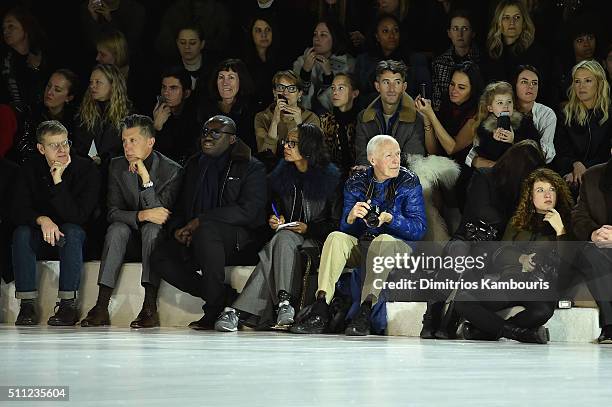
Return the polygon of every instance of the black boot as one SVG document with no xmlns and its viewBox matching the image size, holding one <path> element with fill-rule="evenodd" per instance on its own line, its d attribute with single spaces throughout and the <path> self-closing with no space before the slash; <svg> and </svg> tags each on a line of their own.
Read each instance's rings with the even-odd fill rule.
<svg viewBox="0 0 612 407">
<path fill-rule="evenodd" d="M 596 339 L 599 344 L 612 344 L 612 325 L 607 325 L 602 328 L 600 336 Z"/>
<path fill-rule="evenodd" d="M 329 322 L 329 307 L 326 302 L 324 297 L 316 300 L 313 304 L 309 315 L 302 321 L 297 322 L 290 327 L 290 332 L 298 334 L 320 334 L 326 332 Z"/>
<path fill-rule="evenodd" d="M 74 326 L 78 321 L 78 312 L 75 301 L 74 299 L 67 300 L 63 299 L 58 303 L 56 304 L 56 308 L 58 308 L 55 314 L 49 318 L 48 325 L 55 326 Z"/>
<path fill-rule="evenodd" d="M 358 313 L 348 326 L 345 331 L 345 335 L 350 336 L 367 336 L 370 332 L 370 320 L 372 304 L 368 301 L 364 301 L 361 306 Z"/>
<path fill-rule="evenodd" d="M 548 329 L 542 326 L 535 328 L 521 328 L 506 322 L 503 326 L 501 336 L 506 338 L 515 340 L 526 343 L 531 343 L 546 344 L 550 338 L 549 339 L 549 334 Z"/>
<path fill-rule="evenodd" d="M 468 321 L 464 321 L 462 328 L 462 335 L 464 339 L 469 340 L 482 340 L 495 341 L 499 339 L 496 335 L 487 333 L 481 330 L 477 327 Z"/>
<path fill-rule="evenodd" d="M 435 332 L 438 330 L 441 319 L 442 312 L 444 305 L 444 301 L 438 301 L 436 302 L 427 302 L 427 307 L 422 320 L 423 327 L 420 333 L 420 338 L 425 339 L 436 339 Z"/>
<path fill-rule="evenodd" d="M 21 300 L 20 309 L 18 316 L 15 322 L 15 326 L 26 326 L 37 325 L 39 321 L 34 300 Z"/>
</svg>

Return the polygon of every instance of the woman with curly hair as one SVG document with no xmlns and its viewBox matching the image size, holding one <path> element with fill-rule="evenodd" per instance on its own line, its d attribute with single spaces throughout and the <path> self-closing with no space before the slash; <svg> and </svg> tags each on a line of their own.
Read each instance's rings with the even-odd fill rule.
<svg viewBox="0 0 612 407">
<path fill-rule="evenodd" d="M 557 123 L 556 135 L 554 139 L 556 152 L 554 163 L 556 169 L 576 192 L 582 181 L 582 177 L 586 169 L 594 165 L 607 162 L 610 157 L 610 147 L 612 139 L 612 126 L 610 118 L 612 107 L 610 97 L 610 88 L 603 67 L 594 60 L 585 60 L 575 65 L 572 71 L 572 85 L 568 90 L 569 101 L 564 107 Z"/>
<path fill-rule="evenodd" d="M 496 340 L 501 337 L 529 343 L 546 343 L 549 339 L 547 330 L 543 326 L 553 315 L 556 300 L 551 289 L 546 289 L 546 284 L 537 285 L 543 282 L 550 284 L 550 288 L 555 287 L 560 265 L 556 259 L 565 252 L 560 242 L 568 240 L 571 211 L 574 203 L 568 186 L 556 172 L 546 168 L 541 168 L 532 172 L 523 183 L 519 204 L 505 231 L 502 241 L 508 242 L 494 253 L 487 276 L 502 282 L 514 281 L 534 284 L 535 287 L 544 287 L 544 290 L 537 289 L 504 293 L 499 291 L 483 290 L 472 293 L 466 290 L 458 293 L 455 305 L 458 312 L 467 319 L 463 326 L 463 339 L 484 340 Z M 515 306 L 523 306 L 524 310 L 506 320 L 495 312 Z"/>
<path fill-rule="evenodd" d="M 259 317 L 259 325 L 271 324 L 288 325 L 293 323 L 299 295 L 302 272 L 300 249 L 308 247 L 318 253 L 328 235 L 339 227 L 339 221 L 342 205 L 340 175 L 336 166 L 329 161 L 322 132 L 315 124 L 304 123 L 300 125 L 283 140 L 284 157 L 269 176 L 269 183 L 272 194 L 271 214 L 268 222 L 271 229 L 275 233 L 272 239 L 259 253 L 260 261 L 250 277 L 240 295 L 231 308 L 226 308 L 215 324 L 215 330 L 225 332 L 236 331 L 240 320 L 245 320 L 253 316 Z"/>
<path fill-rule="evenodd" d="M 547 53 L 534 42 L 535 36 L 535 26 L 522 0 L 503 0 L 497 6 L 491 22 L 486 42 L 488 60 L 485 64 L 485 75 L 488 81 L 503 81 L 510 82 L 513 74 L 519 65 L 528 64 L 536 67 L 542 75 L 542 83 L 549 79 L 550 65 Z"/>
<path fill-rule="evenodd" d="M 75 132 L 72 136 L 75 150 L 79 155 L 91 157 L 98 164 L 106 164 L 111 158 L 122 154 L 122 145 L 120 131 L 120 122 L 131 112 L 131 103 L 127 95 L 125 79 L 122 73 L 115 65 L 102 64 L 94 67 L 90 77 L 89 86 L 83 98 L 76 120 Z"/>
</svg>

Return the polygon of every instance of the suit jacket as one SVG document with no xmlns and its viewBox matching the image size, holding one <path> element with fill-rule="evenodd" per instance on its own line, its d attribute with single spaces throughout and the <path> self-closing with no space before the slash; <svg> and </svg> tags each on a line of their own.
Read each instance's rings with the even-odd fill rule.
<svg viewBox="0 0 612 407">
<path fill-rule="evenodd" d="M 612 224 L 612 159 L 606 163 L 593 166 L 587 169 L 582 178 L 578 201 L 572 212 L 572 225 L 574 234 L 578 240 L 585 241 L 591 241 L 591 235 L 593 231 L 601 227 L 605 224 Z"/>
<path fill-rule="evenodd" d="M 139 176 L 129 171 L 129 163 L 125 157 L 117 157 L 111 160 L 109 168 L 109 179 L 107 197 L 108 212 L 107 217 L 109 222 L 123 222 L 134 229 L 138 229 L 138 214 L 140 210 L 162 207 L 169 209 L 173 207 L 176 198 L 180 187 L 182 176 L 182 169 L 178 163 L 153 150 L 151 165 L 149 172 L 150 177 L 154 187 L 141 189 Z"/>
</svg>

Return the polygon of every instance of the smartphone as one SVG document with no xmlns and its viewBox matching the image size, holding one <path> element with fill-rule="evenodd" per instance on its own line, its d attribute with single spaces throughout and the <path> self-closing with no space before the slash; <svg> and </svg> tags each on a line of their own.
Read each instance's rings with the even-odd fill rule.
<svg viewBox="0 0 612 407">
<path fill-rule="evenodd" d="M 166 103 L 166 99 L 163 96 L 159 95 L 157 97 L 157 104 L 160 105 L 164 103 Z"/>
<path fill-rule="evenodd" d="M 497 119 L 497 127 L 506 130 L 510 131 L 511 129 L 511 125 L 510 116 L 509 112 L 501 112 L 499 117 Z"/>
<path fill-rule="evenodd" d="M 286 103 L 288 103 L 288 100 L 286 96 L 282 95 L 278 95 L 277 98 L 277 100 L 282 100 Z M 287 114 L 287 112 L 283 111 L 281 111 L 281 114 Z"/>
<path fill-rule="evenodd" d="M 102 6 L 102 0 L 93 0 L 93 4 L 95 8 L 101 8 Z"/>
<path fill-rule="evenodd" d="M 427 99 L 427 93 L 426 89 L 427 89 L 426 83 L 422 83 L 418 86 L 420 86 L 420 96 L 423 98 Z"/>
</svg>

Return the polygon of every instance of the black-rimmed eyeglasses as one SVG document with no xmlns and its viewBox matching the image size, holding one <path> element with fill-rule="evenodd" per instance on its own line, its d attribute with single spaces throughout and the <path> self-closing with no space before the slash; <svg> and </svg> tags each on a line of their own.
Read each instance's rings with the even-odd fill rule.
<svg viewBox="0 0 612 407">
<path fill-rule="evenodd" d="M 276 83 L 275 88 L 276 91 L 281 93 L 285 91 L 286 90 L 290 93 L 294 93 L 298 91 L 298 89 L 297 85 L 289 85 L 277 84 Z"/>
</svg>

